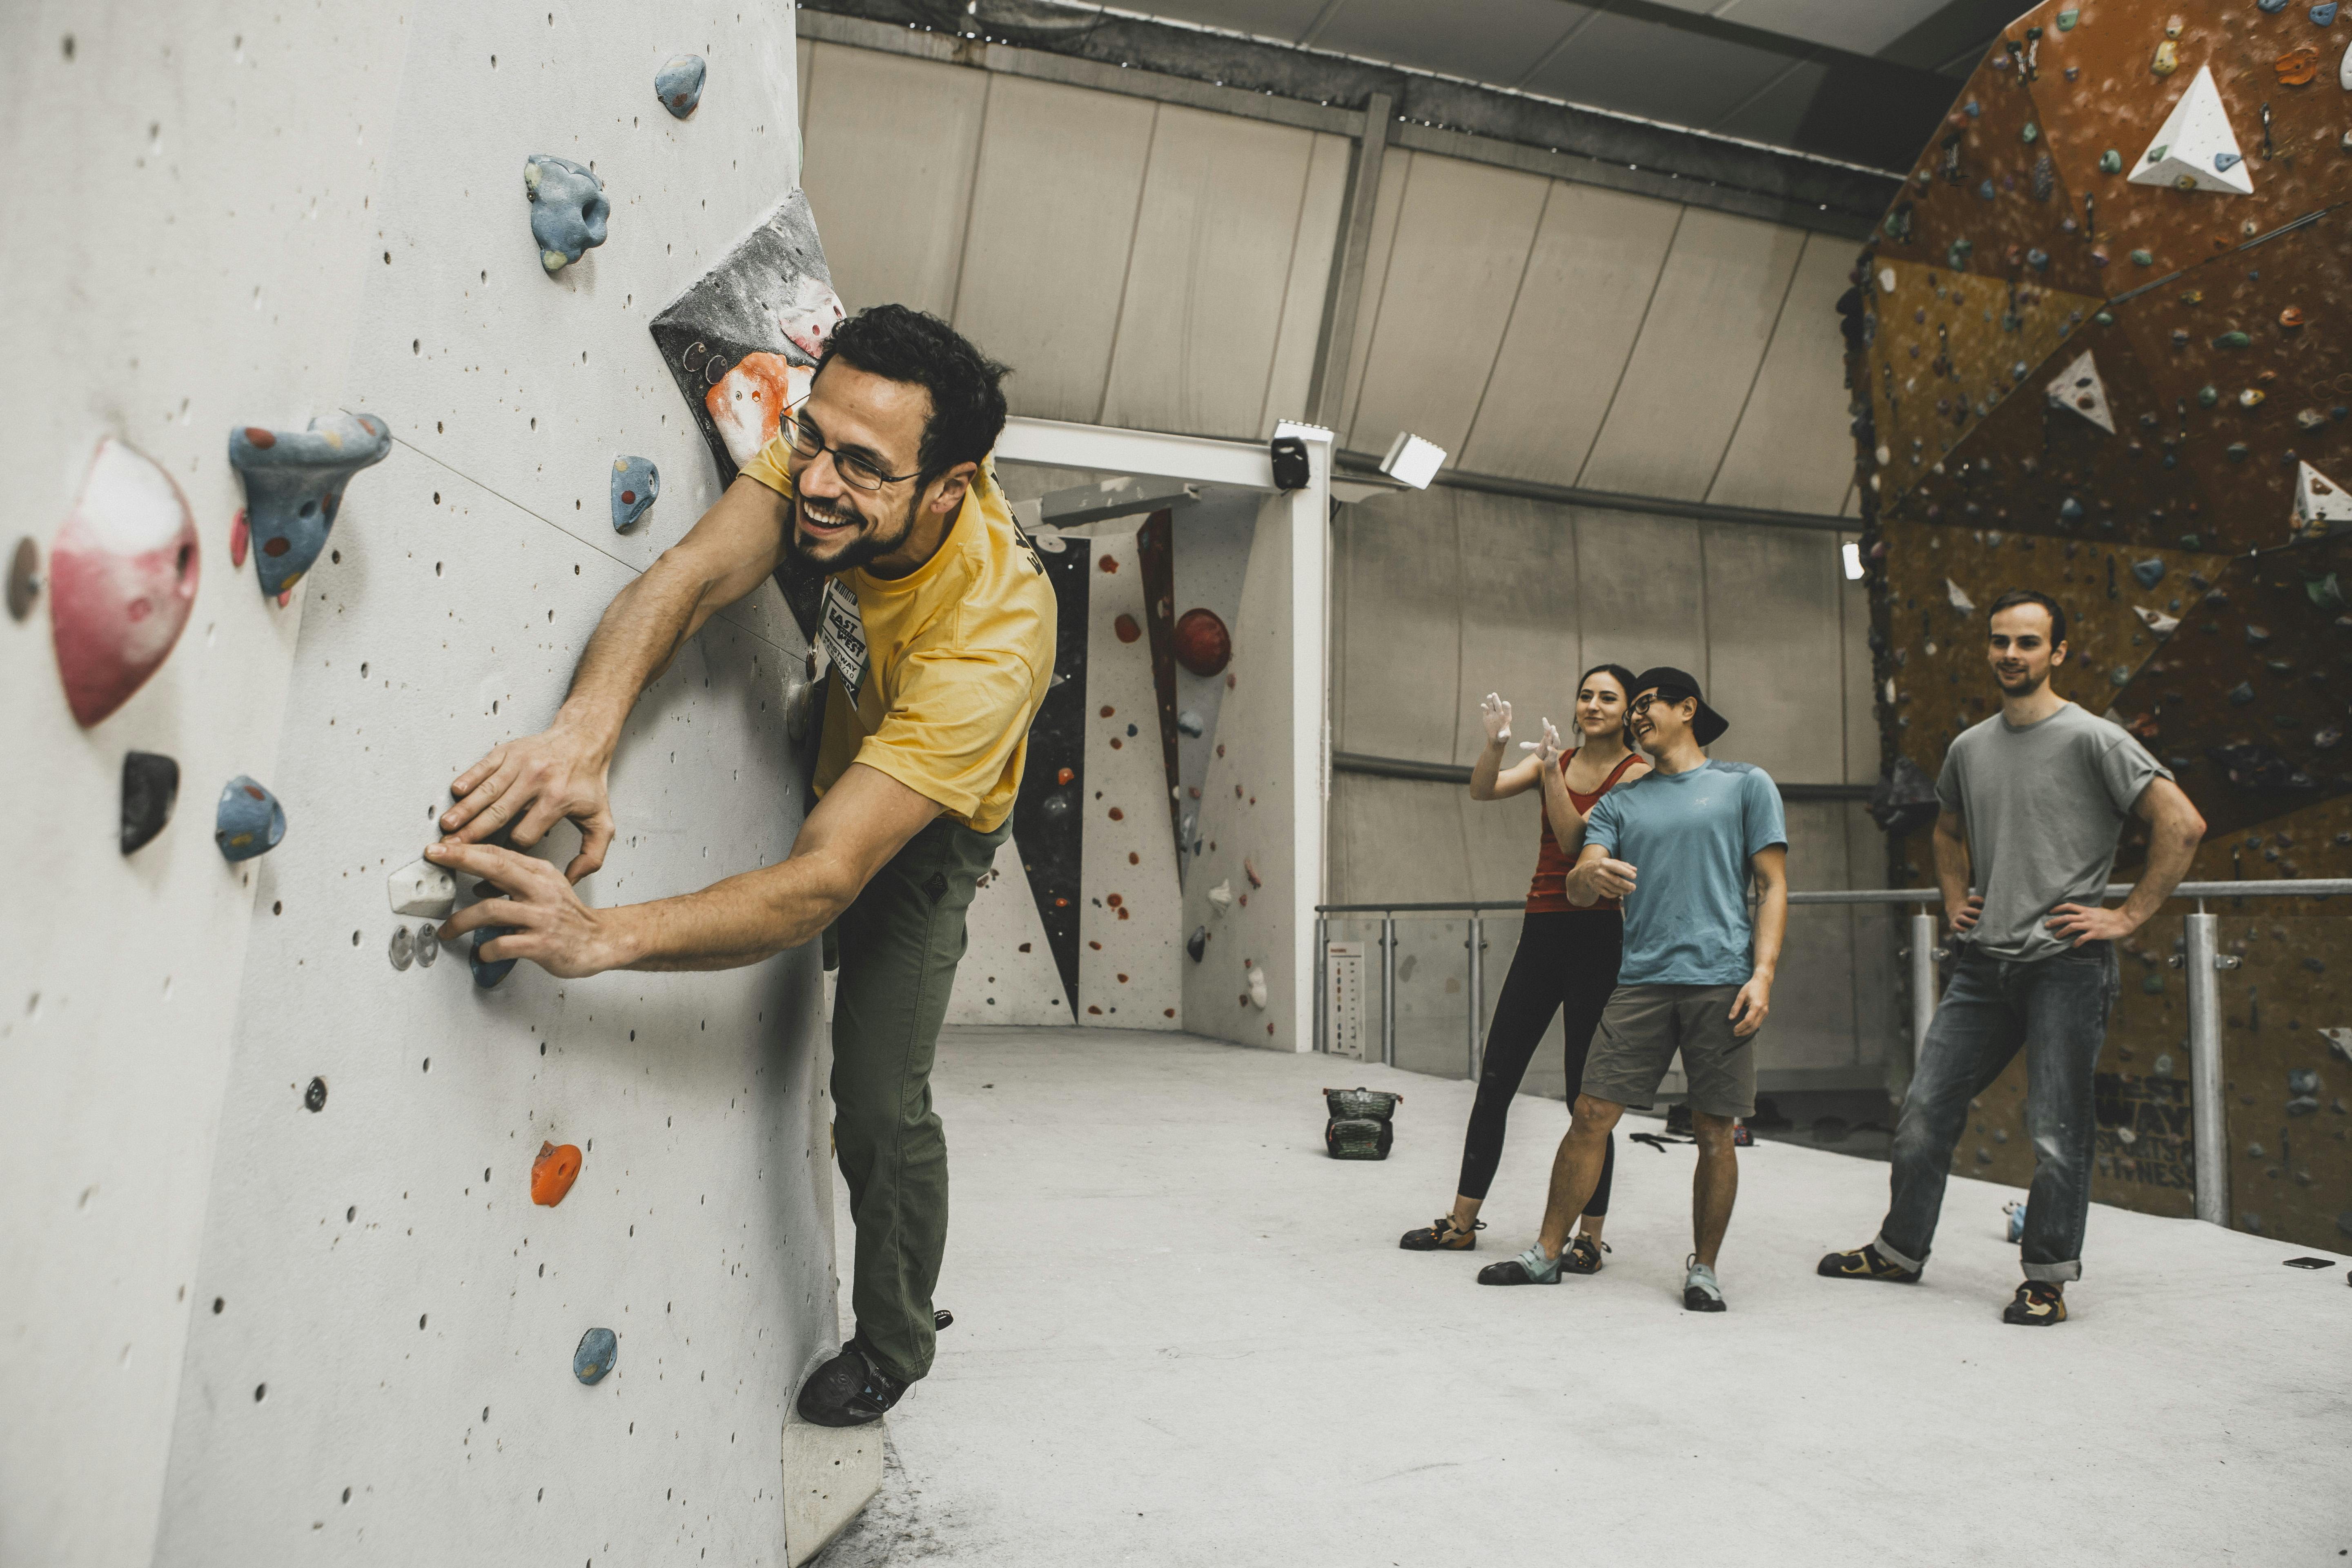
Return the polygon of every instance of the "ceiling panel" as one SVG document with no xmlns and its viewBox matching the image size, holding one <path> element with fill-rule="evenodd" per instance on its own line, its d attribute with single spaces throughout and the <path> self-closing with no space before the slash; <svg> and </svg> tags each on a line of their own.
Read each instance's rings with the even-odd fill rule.
<svg viewBox="0 0 2352 1568">
<path fill-rule="evenodd" d="M 1944 8 L 1948 0 L 1658 0 L 1661 4 L 1857 54 L 1874 55 Z"/>
<path fill-rule="evenodd" d="M 1528 90 L 1681 125 L 1707 125 L 1785 71 L 1788 58 L 1769 51 L 1681 33 L 1662 26 L 1601 14 L 1578 31 L 1570 45 L 1525 84 Z"/>
<path fill-rule="evenodd" d="M 1321 12 L 1326 0 L 1164 0 L 1136 8 L 1156 16 L 1296 43 Z"/>
<path fill-rule="evenodd" d="M 1314 47 L 1498 85 L 1512 86 L 1577 23 L 1591 14 L 1563 0 L 1458 0 L 1438 8 L 1423 0 L 1346 0 L 1316 38 Z"/>
</svg>

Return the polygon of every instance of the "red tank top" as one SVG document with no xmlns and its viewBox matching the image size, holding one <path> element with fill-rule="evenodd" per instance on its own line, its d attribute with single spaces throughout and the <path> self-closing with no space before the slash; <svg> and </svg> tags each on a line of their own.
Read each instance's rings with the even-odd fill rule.
<svg viewBox="0 0 2352 1568">
<path fill-rule="evenodd" d="M 1622 907 L 1616 900 L 1603 899 L 1590 906 L 1576 906 L 1566 898 L 1563 879 L 1573 864 L 1557 840 L 1547 816 L 1540 816 L 1541 834 L 1538 858 L 1526 905 L 1526 912 L 1620 912 Z M 1569 789 L 1570 801 L 1580 815 L 1589 816 L 1593 807 L 1641 756 L 1638 751 L 1631 752 L 1606 778 L 1599 790 L 1587 794 Z M 1564 774 L 1576 752 L 1563 754 L 1559 763 Z"/>
</svg>

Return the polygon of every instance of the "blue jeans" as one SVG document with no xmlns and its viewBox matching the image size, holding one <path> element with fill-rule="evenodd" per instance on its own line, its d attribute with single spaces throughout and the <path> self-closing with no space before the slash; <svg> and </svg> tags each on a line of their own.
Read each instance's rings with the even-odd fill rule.
<svg viewBox="0 0 2352 1568">
<path fill-rule="evenodd" d="M 1952 1155 L 1967 1126 L 1971 1100 L 1993 1083 L 2022 1047 L 2027 1061 L 2026 1131 L 2036 1153 L 2020 1256 L 2027 1279 L 2059 1283 L 2077 1279 L 2087 1214 L 2095 1135 L 2094 1072 L 2120 980 L 2111 942 L 2095 942 L 2045 959 L 2028 962 L 1981 955 L 1964 944 L 1931 1024 L 1903 1106 L 1892 1152 L 1892 1201 L 1874 1247 L 1887 1259 L 1915 1271 L 1925 1265 L 1938 1218 Z"/>
</svg>

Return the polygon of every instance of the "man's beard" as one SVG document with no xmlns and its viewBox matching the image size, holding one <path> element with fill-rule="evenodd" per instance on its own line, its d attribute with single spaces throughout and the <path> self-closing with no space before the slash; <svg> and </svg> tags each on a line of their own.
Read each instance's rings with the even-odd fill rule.
<svg viewBox="0 0 2352 1568">
<path fill-rule="evenodd" d="M 794 488 L 794 515 L 787 537 L 787 551 L 796 563 L 823 574 L 834 574 L 864 566 L 900 547 L 909 538 L 919 498 L 909 502 L 895 531 L 885 533 L 847 509 L 817 503 L 814 510 L 824 513 L 856 519 L 860 531 L 847 538 L 835 553 L 822 558 L 812 553 L 799 526 L 799 511 L 814 504 Z"/>
<path fill-rule="evenodd" d="M 2021 697 L 2031 695 L 2048 680 L 2047 673 L 2037 678 L 2029 670 L 2012 678 L 1995 668 L 1996 684 L 2007 694 Z"/>
</svg>

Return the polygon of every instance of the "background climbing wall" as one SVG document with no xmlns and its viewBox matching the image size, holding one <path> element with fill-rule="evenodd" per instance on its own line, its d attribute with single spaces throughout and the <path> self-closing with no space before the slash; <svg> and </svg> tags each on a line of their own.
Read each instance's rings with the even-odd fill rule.
<svg viewBox="0 0 2352 1568">
<path fill-rule="evenodd" d="M 2352 190 L 2352 93 L 2346 36 L 2305 5 L 2182 8 L 2105 2 L 2041 6 L 2019 18 L 1969 81 L 1862 262 L 1846 301 L 1885 762 L 1907 757 L 1932 779 L 1952 738 L 1998 701 L 1983 661 L 1983 608 L 2006 587 L 2032 586 L 2059 598 L 2073 623 L 2059 692 L 2128 726 L 2170 765 L 2210 824 L 2191 878 L 2263 879 L 2352 872 L 2341 676 L 2352 665 L 2340 542 L 2319 538 L 2342 493 L 2313 490 L 2352 468 L 2352 348 L 2325 310 L 2349 284 L 2344 205 Z M 2352 1024 L 2331 979 L 2352 942 L 2338 905 L 2284 899 L 2223 908 L 2221 940 L 2245 962 L 2221 976 L 2233 1224 L 2321 1246 L 2352 1234 L 2352 1156 L 2345 1117 L 2352 1054 L 2325 1032 Z M 2123 945 L 2124 987 L 2099 1068 L 2096 1198 L 2160 1213 L 2190 1213 L 2193 1182 L 2179 910 L 2174 905 Z M 1980 1099 L 1957 1167 L 2021 1184 L 2031 1176 L 2021 1062 Z M 1915 884 L 1933 880 L 1927 834 L 1893 844 L 1894 874 Z M 2128 834 L 2116 876 L 2135 875 L 2145 838 Z"/>
<path fill-rule="evenodd" d="M 27 834 L 19 870 L 57 897 L 17 904 L 7 929 L 17 987 L 0 1024 L 0 1143 L 12 1204 L 0 1235 L 0 1394 L 40 1416 L 0 1436 L 0 1561 L 138 1563 L 325 1553 L 331 1559 L 704 1549 L 746 1563 L 800 1555 L 870 1487 L 879 1453 L 835 1454 L 782 1415 L 791 1387 L 834 1332 L 825 1134 L 813 953 L 720 975 L 554 982 L 525 964 L 496 993 L 474 989 L 461 952 L 395 972 L 383 873 L 417 853 L 453 769 L 552 713 L 578 647 L 611 594 L 709 504 L 716 481 L 644 324 L 796 180 L 791 13 L 691 6 L 656 17 L 604 4 L 504 15 L 446 4 L 331 19 L 227 4 L 127 12 L 22 7 L 0 22 L 13 115 L 2 187 L 35 244 L 7 247 L 16 342 L 52 371 L 2 393 L 22 523 L 46 549 L 101 436 L 129 442 L 174 476 L 194 516 L 202 574 L 186 634 L 145 689 L 93 730 L 76 728 L 59 693 L 45 604 L 0 627 Z M 611 902 L 692 888 L 781 854 L 799 819 L 780 679 L 801 646 L 766 589 L 689 647 L 640 710 L 613 775 L 622 837 L 587 895 Z M 371 410 L 400 444 L 352 485 L 330 551 L 280 609 L 227 556 L 242 489 L 221 457 L 232 426 L 294 427 L 339 407 Z M 541 271 L 519 176 L 533 152 L 594 164 L 614 206 L 610 242 L 554 279 Z M 175 755 L 183 774 L 175 820 L 128 859 L 114 845 L 119 769 L 131 748 Z M 210 842 L 213 795 L 237 772 L 274 786 L 291 822 L 272 855 L 229 867 Z M 665 494 L 630 534 L 611 530 L 607 478 L 624 453 L 660 464 Z M 557 1209 L 528 1203 L 533 1141 L 549 1133 L 589 1151 L 580 1184 Z M 710 81 L 694 118 L 675 121 L 654 100 L 654 69 L 681 50 L 709 57 Z M 571 1348 L 592 1324 L 620 1333 L 619 1369 L 593 1390 L 572 1380 Z"/>
</svg>

